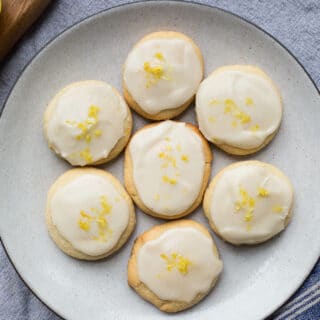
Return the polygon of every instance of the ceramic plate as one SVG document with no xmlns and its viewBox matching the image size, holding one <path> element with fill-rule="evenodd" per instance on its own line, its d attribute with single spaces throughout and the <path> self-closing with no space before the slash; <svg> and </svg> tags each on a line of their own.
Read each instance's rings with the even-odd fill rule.
<svg viewBox="0 0 320 320">
<path fill-rule="evenodd" d="M 141 299 L 127 284 L 126 273 L 127 263 L 134 238 L 145 230 L 161 221 L 145 215 L 137 210 L 138 223 L 134 234 L 125 247 L 109 259 L 98 262 L 84 262 L 75 260 L 63 254 L 54 244 L 47 233 L 44 216 L 47 190 L 58 176 L 70 168 L 68 164 L 54 155 L 47 147 L 42 132 L 42 117 L 48 101 L 62 87 L 70 82 L 87 79 L 105 80 L 121 89 L 121 67 L 132 45 L 145 34 L 153 31 L 167 29 L 184 32 L 195 39 L 204 54 L 206 75 L 215 68 L 227 64 L 254 64 L 265 70 L 277 84 L 282 93 L 284 104 L 284 117 L 280 130 L 272 143 L 262 151 L 246 159 L 256 159 L 272 163 L 282 169 L 292 180 L 296 193 L 293 219 L 287 230 L 277 237 L 263 245 L 239 248 L 224 243 L 213 234 L 225 265 L 224 271 L 215 289 L 200 303 L 192 309 L 175 315 L 173 319 L 262 319 L 282 304 L 299 286 L 311 270 L 320 252 L 319 214 L 320 210 L 319 193 L 320 178 L 319 171 L 320 146 L 319 142 L 320 100 L 317 90 L 304 70 L 290 54 L 272 38 L 256 27 L 235 16 L 220 10 L 190 3 L 152 1 L 118 7 L 88 18 L 65 32 L 48 45 L 30 64 L 23 73 L 11 93 L 1 118 L 0 129 L 1 222 L 0 229 L 3 242 L 14 265 L 28 285 L 41 300 L 63 317 L 70 320 L 105 319 L 164 319 L 169 317 Z M 213 148 L 214 156 L 212 175 L 225 166 L 239 159 Z M 123 156 L 103 167 L 122 180 L 123 176 Z M 184 121 L 195 122 L 194 106 L 178 118 Z M 200 207 L 189 217 L 208 226 Z M 135 130 L 147 122 L 135 114 L 134 118 Z"/>
</svg>

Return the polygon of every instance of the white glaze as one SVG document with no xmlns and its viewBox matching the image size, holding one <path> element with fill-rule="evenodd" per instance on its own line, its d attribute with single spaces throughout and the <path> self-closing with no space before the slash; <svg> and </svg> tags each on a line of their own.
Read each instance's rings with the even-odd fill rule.
<svg viewBox="0 0 320 320">
<path fill-rule="evenodd" d="M 129 92 L 132 97 L 144 111 L 150 114 L 155 114 L 166 109 L 173 109 L 182 105 L 195 94 L 202 78 L 203 74 L 201 62 L 194 48 L 190 42 L 181 38 L 174 38 L 162 39 L 158 38 L 144 41 L 133 48 L 128 56 L 124 66 L 124 82 Z M 149 62 L 151 66 L 163 66 L 166 79 L 160 79 L 153 85 L 148 86 L 147 73 L 144 69 L 144 62 Z M 164 59 L 163 62 L 155 57 L 155 53 L 161 53 Z"/>
<path fill-rule="evenodd" d="M 138 253 L 137 260 L 137 267 L 139 279 L 153 292 L 161 299 L 172 301 L 181 301 L 190 302 L 200 293 L 204 293 L 208 291 L 212 283 L 218 276 L 222 270 L 223 265 L 220 259 L 213 254 L 213 241 L 198 230 L 189 226 L 184 228 L 172 228 L 162 234 L 159 238 L 149 241 L 142 246 Z M 171 257 L 171 253 L 177 253 L 188 259 L 191 263 L 186 274 L 181 273 L 175 266 L 171 271 L 167 271 L 167 262 L 161 257 L 161 253 Z"/>
<path fill-rule="evenodd" d="M 52 111 L 47 123 L 47 136 L 50 144 L 56 152 L 66 159 L 73 165 L 78 165 L 82 166 L 99 160 L 107 157 L 112 149 L 124 134 L 124 121 L 128 114 L 128 109 L 126 104 L 122 97 L 116 93 L 114 89 L 105 82 L 97 81 L 83 81 L 67 87 L 59 94 L 54 98 Z M 89 144 L 84 138 L 80 140 L 76 138 L 82 132 L 75 123 L 85 122 L 88 118 L 89 107 L 93 105 L 99 107 L 98 116 L 98 121 L 89 129 L 88 133 L 93 135 Z M 80 156 L 80 152 L 88 148 L 92 157 L 92 162 Z M 101 130 L 101 136 L 94 136 L 95 130 Z"/>
<path fill-rule="evenodd" d="M 127 226 L 129 219 L 129 208 L 127 203 L 115 186 L 107 179 L 95 174 L 85 174 L 76 178 L 64 186 L 58 189 L 51 199 L 50 207 L 53 225 L 54 224 L 62 236 L 71 243 L 74 248 L 88 255 L 95 256 L 103 254 L 111 250 L 116 244 Z M 80 228 L 79 223 L 81 209 L 93 216 L 97 214 L 92 211 L 92 207 L 101 210 L 100 196 L 105 196 L 108 203 L 111 207 L 110 213 L 104 215 L 108 225 L 112 232 L 107 234 L 106 240 L 97 240 L 93 238 L 99 236 L 98 227 L 97 223 L 92 222 L 90 230 L 86 231 Z"/>
<path fill-rule="evenodd" d="M 259 147 L 265 141 L 267 137 L 274 133 L 280 125 L 282 114 L 282 109 L 281 100 L 276 89 L 269 80 L 257 73 L 236 69 L 222 69 L 222 70 L 215 72 L 202 82 L 197 93 L 196 100 L 196 110 L 199 127 L 201 131 L 207 139 L 218 145 L 225 144 L 243 149 L 251 149 Z M 229 112 L 225 113 L 225 99 L 232 99 L 240 110 L 251 117 L 251 121 L 243 123 Z M 246 105 L 246 98 L 252 98 L 252 105 Z M 216 99 L 219 103 L 211 103 Z M 258 124 L 258 129 L 252 129 Z"/>
<path fill-rule="evenodd" d="M 160 214 L 169 216 L 178 214 L 187 210 L 194 202 L 198 196 L 202 185 L 205 165 L 205 159 L 202 142 L 199 136 L 183 123 L 171 121 L 164 121 L 153 127 L 144 129 L 134 135 L 130 143 L 129 148 L 132 164 L 132 171 L 133 181 L 138 193 L 139 197 L 144 204 L 153 211 Z M 176 162 L 176 168 L 168 161 L 160 157 L 161 153 L 171 156 Z M 177 180 L 175 185 L 163 181 L 164 176 Z M 188 161 L 181 160 L 183 155 L 188 156 Z M 162 166 L 168 162 L 168 167 Z M 166 150 L 171 147 L 171 151 Z"/>
<path fill-rule="evenodd" d="M 210 202 L 210 211 L 211 217 L 216 227 L 223 238 L 232 243 L 237 244 L 252 244 L 266 240 L 275 235 L 284 229 L 284 223 L 293 202 L 293 191 L 289 180 L 281 172 L 275 171 L 270 165 L 261 163 L 262 165 L 244 163 L 244 164 L 225 170 L 216 182 L 212 192 L 212 196 Z M 236 201 L 241 201 L 240 188 L 242 188 L 256 201 L 251 222 L 245 222 L 245 216 L 247 209 L 236 210 Z M 268 191 L 268 195 L 264 197 L 258 194 L 258 188 L 263 188 Z M 282 207 L 282 212 L 277 212 L 276 207 Z"/>
</svg>

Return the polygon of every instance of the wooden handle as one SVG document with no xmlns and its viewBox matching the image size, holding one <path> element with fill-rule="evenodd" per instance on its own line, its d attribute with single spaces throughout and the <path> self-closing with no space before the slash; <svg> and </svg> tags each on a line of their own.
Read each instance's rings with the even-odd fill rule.
<svg viewBox="0 0 320 320">
<path fill-rule="evenodd" d="M 16 42 L 31 25 L 40 15 L 46 7 L 49 4 L 50 0 L 2 0 L 2 7 L 0 15 L 0 60 L 4 57 L 13 46 Z"/>
</svg>

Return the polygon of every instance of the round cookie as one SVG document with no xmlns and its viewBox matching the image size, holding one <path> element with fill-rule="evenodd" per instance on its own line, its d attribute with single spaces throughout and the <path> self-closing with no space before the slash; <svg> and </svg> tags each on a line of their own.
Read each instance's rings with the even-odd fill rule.
<svg viewBox="0 0 320 320">
<path fill-rule="evenodd" d="M 109 161 L 116 157 L 123 149 L 129 140 L 132 128 L 132 120 L 131 113 L 126 103 L 115 88 L 102 81 L 88 80 L 70 84 L 58 92 L 50 102 L 44 114 L 44 132 L 50 148 L 72 165 L 76 166 L 80 166 L 101 164 Z"/>
<path fill-rule="evenodd" d="M 191 38 L 182 33 L 170 31 L 159 31 L 147 35 L 140 40 L 133 48 L 129 54 L 124 64 L 123 71 L 123 90 L 124 96 L 129 106 L 142 116 L 149 119 L 156 120 L 161 120 L 173 118 L 183 112 L 190 104 L 193 100 L 194 96 L 203 77 L 203 58 L 200 50 Z"/>
<path fill-rule="evenodd" d="M 49 233 L 56 244 L 63 252 L 75 258 L 86 260 L 96 260 L 101 259 L 110 255 L 121 248 L 128 239 L 134 229 L 136 221 L 134 207 L 131 199 L 117 179 L 109 173 L 103 170 L 92 168 L 71 169 L 59 177 L 51 187 L 48 193 L 46 211 L 46 220 Z"/>
<path fill-rule="evenodd" d="M 236 245 L 245 244 L 257 244 L 265 241 L 271 238 L 283 230 L 288 224 L 291 218 L 293 203 L 293 188 L 288 178 L 278 169 L 270 164 L 258 161 L 242 161 L 228 166 L 222 170 L 214 177 L 206 191 L 204 198 L 203 205 L 204 212 L 212 228 L 216 234 L 226 241 Z"/>
<path fill-rule="evenodd" d="M 144 127 L 135 133 L 127 147 L 125 152 L 124 173 L 124 181 L 127 190 L 138 207 L 147 214 L 165 219 L 175 219 L 187 215 L 197 208 L 201 201 L 210 176 L 212 153 L 206 141 L 195 126 L 182 122 L 177 122 L 168 120 L 159 123 L 148 125 Z"/>
<path fill-rule="evenodd" d="M 231 154 L 240 155 L 245 155 L 254 153 L 266 146 L 274 137 L 280 125 L 282 116 L 282 102 L 280 94 L 270 78 L 260 69 L 256 67 L 247 65 L 232 65 L 222 67 L 217 69 L 208 76 L 200 85 L 196 97 L 196 112 L 200 130 L 207 139 L 226 152 Z"/>
<path fill-rule="evenodd" d="M 164 312 L 177 312 L 189 308 L 197 303 L 205 297 L 214 286 L 223 267 L 222 261 L 219 258 L 219 254 L 212 238 L 207 229 L 197 222 L 190 220 L 180 220 L 156 226 L 145 232 L 136 239 L 128 265 L 128 284 L 144 299 L 148 301 Z"/>
</svg>

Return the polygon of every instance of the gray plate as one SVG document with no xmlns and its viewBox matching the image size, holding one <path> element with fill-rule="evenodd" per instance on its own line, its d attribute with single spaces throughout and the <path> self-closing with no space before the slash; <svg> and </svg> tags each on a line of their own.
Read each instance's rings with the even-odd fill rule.
<svg viewBox="0 0 320 320">
<path fill-rule="evenodd" d="M 226 244 L 215 237 L 225 265 L 225 269 L 216 287 L 205 300 L 190 310 L 177 314 L 175 318 L 194 319 L 260 319 L 268 315 L 285 301 L 303 281 L 316 261 L 320 251 L 319 214 L 319 194 L 320 176 L 318 172 L 320 153 L 319 141 L 320 101 L 318 92 L 302 68 L 288 52 L 268 35 L 247 22 L 220 10 L 200 5 L 166 1 L 141 3 L 119 7 L 93 16 L 68 30 L 51 43 L 32 61 L 15 86 L 8 100 L 0 122 L 1 182 L 0 202 L 1 206 L 0 229 L 3 242 L 13 263 L 28 285 L 48 306 L 67 319 L 85 320 L 90 319 L 160 319 L 168 317 L 143 300 L 128 288 L 126 281 L 126 266 L 134 238 L 144 230 L 162 222 L 138 212 L 138 224 L 134 235 L 121 251 L 109 259 L 93 263 L 74 260 L 63 254 L 51 241 L 46 230 L 44 215 L 47 190 L 56 178 L 70 167 L 51 152 L 46 145 L 42 132 L 42 116 L 47 103 L 60 88 L 70 82 L 85 79 L 100 79 L 110 82 L 120 89 L 121 77 L 121 66 L 132 45 L 146 33 L 162 29 L 170 29 L 185 32 L 195 40 L 204 52 L 206 75 L 215 68 L 227 64 L 251 64 L 260 66 L 274 79 L 281 91 L 284 102 L 284 119 L 279 132 L 272 143 L 260 153 L 249 158 L 270 162 L 283 170 L 292 180 L 296 193 L 293 221 L 285 232 L 271 241 L 259 246 L 237 248 Z M 213 149 L 215 155 L 212 174 L 228 164 L 240 160 Z M 122 156 L 111 164 L 102 166 L 122 180 L 123 161 Z M 179 120 L 195 122 L 194 108 L 190 107 Z M 208 225 L 200 208 L 189 217 Z M 135 115 L 135 130 L 147 122 Z"/>
</svg>

